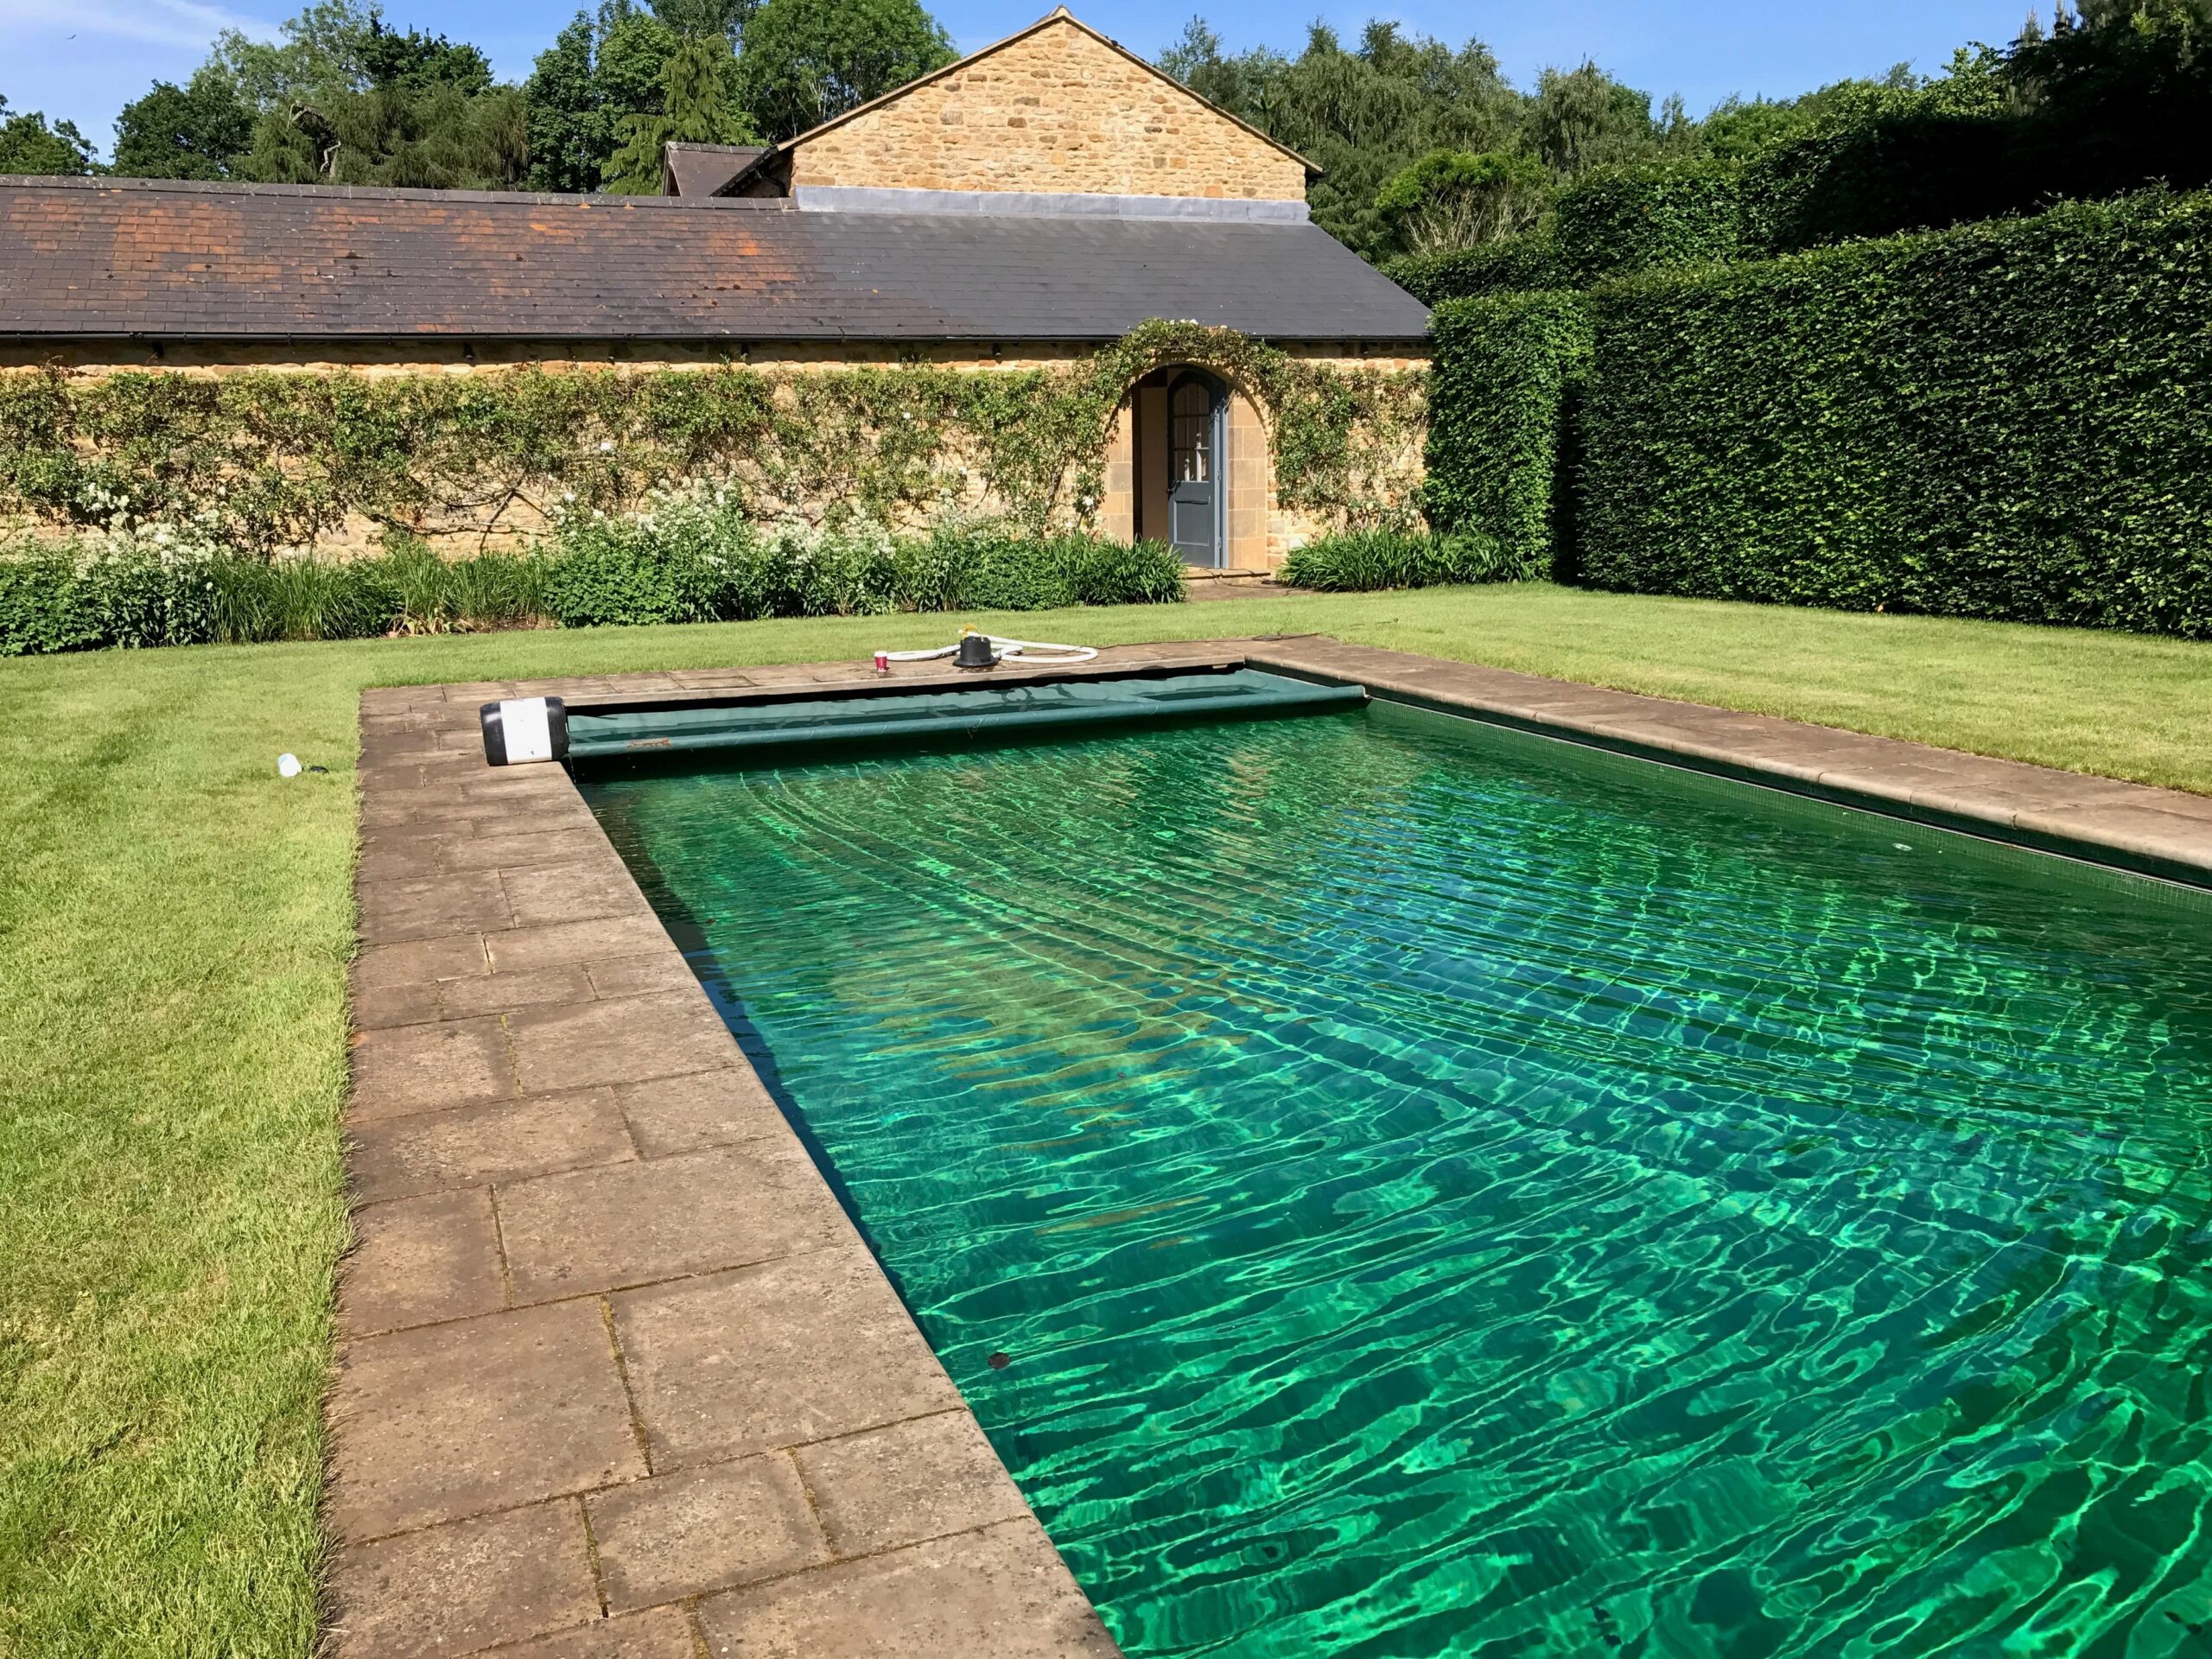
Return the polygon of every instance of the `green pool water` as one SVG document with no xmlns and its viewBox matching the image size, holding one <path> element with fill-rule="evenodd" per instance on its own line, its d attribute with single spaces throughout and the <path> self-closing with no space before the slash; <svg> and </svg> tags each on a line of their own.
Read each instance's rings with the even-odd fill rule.
<svg viewBox="0 0 2212 1659">
<path fill-rule="evenodd" d="M 2212 1654 L 2212 904 L 2158 885 L 1422 712 L 1377 704 L 1361 713 L 765 769 L 587 781 L 594 805 L 804 1133 L 1063 1554 L 1129 1655 L 2198 1656 Z"/>
</svg>

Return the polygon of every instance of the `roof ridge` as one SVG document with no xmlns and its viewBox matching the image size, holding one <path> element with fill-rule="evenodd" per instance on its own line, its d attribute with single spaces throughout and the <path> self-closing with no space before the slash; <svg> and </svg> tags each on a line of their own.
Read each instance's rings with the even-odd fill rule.
<svg viewBox="0 0 2212 1659">
<path fill-rule="evenodd" d="M 779 198 L 669 197 L 661 195 L 448 189 L 377 185 L 315 185 L 236 181 L 208 181 L 101 175 L 0 175 L 0 189 L 54 188 L 128 194 L 168 194 L 220 196 L 287 197 L 328 200 L 397 200 L 481 204 L 489 203 L 661 209 L 789 211 L 791 203 Z"/>
</svg>

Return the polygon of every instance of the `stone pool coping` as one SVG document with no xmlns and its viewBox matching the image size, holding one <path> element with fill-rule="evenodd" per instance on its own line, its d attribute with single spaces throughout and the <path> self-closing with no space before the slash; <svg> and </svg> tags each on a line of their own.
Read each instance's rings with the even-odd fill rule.
<svg viewBox="0 0 2212 1659">
<path fill-rule="evenodd" d="M 332 1647 L 341 1656 L 495 1652 L 527 1659 L 696 1659 L 696 1655 L 1113 1656 L 1115 1647 L 866 1247 L 741 1053 L 565 771 L 484 764 L 476 710 L 492 697 L 548 694 L 592 704 L 801 696 L 879 682 L 865 664 L 374 690 L 362 696 L 353 1083 L 346 1122 L 358 1243 L 340 1277 L 339 1359 L 331 1396 Z M 1114 648 L 1081 673 L 1240 664 L 1365 684 L 1382 696 L 2212 885 L 2212 799 L 1773 719 L 1305 637 Z M 931 664 L 895 673 L 900 690 L 978 683 Z"/>
<path fill-rule="evenodd" d="M 1249 664 L 1327 680 L 1361 683 L 1380 695 L 1818 798 L 2196 886 L 2212 886 L 2212 798 L 1788 720 L 1306 636 L 1296 639 L 1250 642 Z"/>
</svg>

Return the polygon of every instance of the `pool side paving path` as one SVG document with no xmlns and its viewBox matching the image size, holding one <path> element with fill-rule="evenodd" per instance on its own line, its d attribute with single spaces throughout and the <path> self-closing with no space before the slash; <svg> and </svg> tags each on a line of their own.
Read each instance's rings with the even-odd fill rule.
<svg viewBox="0 0 2212 1659">
<path fill-rule="evenodd" d="M 346 1121 L 357 1244 L 342 1268 L 332 1424 L 330 1642 L 340 1658 L 495 1653 L 528 1659 L 1111 1657 L 1116 1649 L 920 1334 L 563 768 L 486 766 L 476 723 L 485 700 L 550 693 L 580 704 L 806 696 L 880 683 L 865 663 L 782 668 L 369 690 L 362 698 L 360 950 L 353 969 L 353 1082 Z M 1110 649 L 1084 672 L 1241 664 L 1360 683 L 1389 696 L 2212 884 L 2212 799 L 1742 714 L 1305 637 Z M 1046 671 L 1003 667 L 987 678 L 915 664 L 893 673 L 899 690 L 995 683 Z"/>
</svg>

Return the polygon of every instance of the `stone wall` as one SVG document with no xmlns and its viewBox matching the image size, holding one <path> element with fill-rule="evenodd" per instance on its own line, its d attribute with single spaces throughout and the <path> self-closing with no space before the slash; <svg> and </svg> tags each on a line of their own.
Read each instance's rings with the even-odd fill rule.
<svg viewBox="0 0 2212 1659">
<path fill-rule="evenodd" d="M 712 368 L 731 361 L 789 374 L 915 364 L 984 374 L 1065 366 L 1094 356 L 1094 344 L 1047 342 L 1008 345 L 995 355 L 954 343 L 904 348 L 881 345 L 668 347 L 584 343 L 562 346 L 408 342 L 321 350 L 310 346 L 197 346 L 162 350 L 119 341 L 0 353 L 0 371 L 58 367 L 74 381 L 130 372 L 168 372 L 211 378 L 245 372 L 357 373 L 373 378 L 502 373 L 525 364 L 553 372 L 611 370 L 636 374 Z M 1231 382 L 1223 475 L 1227 486 L 1228 565 L 1236 569 L 1272 569 L 1291 550 L 1331 527 L 1319 518 L 1284 507 L 1277 499 L 1268 421 L 1260 405 Z M 1164 459 L 1142 466 L 1138 436 L 1164 445 L 1166 370 L 1132 391 L 1116 419 L 1104 456 L 1103 492 L 1092 508 L 1099 532 L 1119 539 L 1166 538 Z M 545 510 L 556 493 L 537 491 L 431 513 L 415 527 L 431 546 L 450 556 L 526 546 L 551 529 Z M 1342 369 L 1417 374 L 1427 369 L 1427 359 L 1330 341 L 1287 346 L 1295 357 Z M 956 454 L 945 457 L 945 488 L 931 512 L 988 516 L 1007 511 Z M 384 528 L 357 514 L 317 542 L 316 551 L 344 556 L 378 548 Z M 1389 459 L 1394 499 L 1411 503 L 1422 479 L 1421 432 L 1409 433 L 1403 454 Z M 52 527 L 0 519 L 0 541 L 16 534 L 50 535 Z M 827 499 L 782 504 L 790 516 L 819 519 Z M 890 527 L 918 530 L 927 516 Z"/>
<path fill-rule="evenodd" d="M 1128 194 L 1301 201 L 1306 171 L 1300 161 L 1221 113 L 1178 84 L 1064 16 L 1056 16 L 997 49 L 897 96 L 797 146 L 791 152 L 791 185 Z"/>
</svg>

